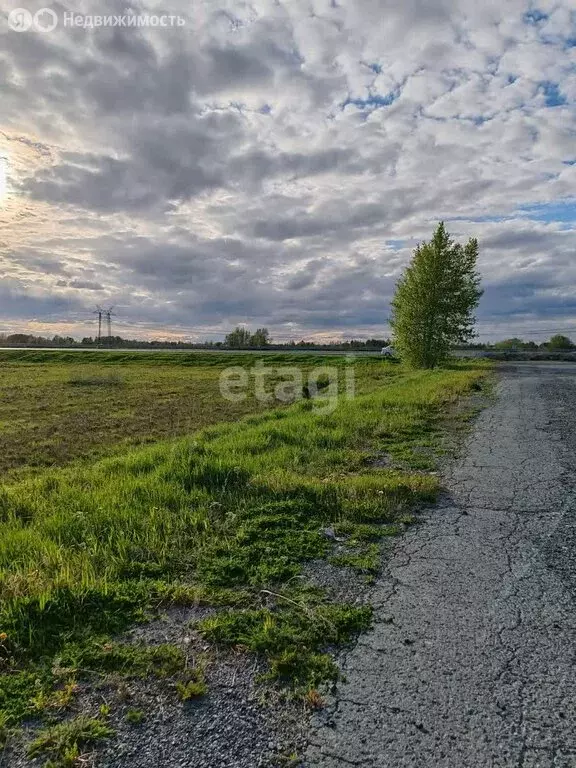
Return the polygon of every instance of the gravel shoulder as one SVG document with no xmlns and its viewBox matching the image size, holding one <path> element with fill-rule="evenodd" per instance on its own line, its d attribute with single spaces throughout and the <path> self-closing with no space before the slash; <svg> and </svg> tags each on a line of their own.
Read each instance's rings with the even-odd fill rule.
<svg viewBox="0 0 576 768">
<path fill-rule="evenodd" d="M 346 679 L 327 708 L 314 716 L 305 761 L 307 768 L 339 768 L 348 765 L 382 768 L 391 766 L 567 768 L 576 766 L 576 614 L 573 607 L 576 594 L 576 365 L 553 363 L 523 363 L 502 367 L 496 401 L 481 414 L 458 459 L 444 475 L 446 492 L 439 505 L 424 514 L 422 522 L 398 541 L 369 597 L 375 609 L 374 627 L 342 661 Z"/>
</svg>

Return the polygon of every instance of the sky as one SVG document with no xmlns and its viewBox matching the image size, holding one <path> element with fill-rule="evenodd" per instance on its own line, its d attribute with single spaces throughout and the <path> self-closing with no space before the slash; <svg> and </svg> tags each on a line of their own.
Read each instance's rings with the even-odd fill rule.
<svg viewBox="0 0 576 768">
<path fill-rule="evenodd" d="M 0 332 L 94 335 L 96 305 L 115 306 L 114 331 L 124 336 L 218 340 L 235 325 L 267 326 L 275 339 L 372 337 L 386 335 L 394 286 L 417 243 L 429 237 L 440 219 L 458 241 L 478 237 L 484 293 L 478 312 L 479 341 L 521 335 L 542 341 L 556 331 L 576 330 L 576 7 L 573 0 L 242 0 L 164 0 L 128 4 L 124 1 L 53 3 L 57 28 L 12 29 L 8 13 L 22 5 L 34 15 L 45 3 L 0 0 Z M 89 26 L 92 15 L 170 15 L 182 21 L 164 26 Z M 82 26 L 64 23 L 71 11 L 84 17 Z"/>
</svg>

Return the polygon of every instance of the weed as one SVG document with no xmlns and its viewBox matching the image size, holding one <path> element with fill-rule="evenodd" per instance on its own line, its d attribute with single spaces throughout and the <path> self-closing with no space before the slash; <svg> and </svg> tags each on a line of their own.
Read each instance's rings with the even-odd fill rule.
<svg viewBox="0 0 576 768">
<path fill-rule="evenodd" d="M 243 647 L 267 657 L 270 662 L 269 679 L 281 681 L 300 691 L 327 681 L 336 679 L 338 674 L 330 656 L 321 651 L 329 646 L 348 641 L 356 634 L 368 628 L 371 620 L 371 610 L 367 607 L 358 608 L 346 605 L 333 605 L 305 600 L 301 604 L 280 606 L 273 610 L 267 609 L 236 611 L 230 611 L 200 622 L 199 629 L 204 637 L 218 643 Z"/>
<path fill-rule="evenodd" d="M 71 678 L 61 686 L 53 689 L 46 687 L 39 687 L 36 693 L 30 697 L 29 701 L 32 706 L 35 713 L 41 714 L 49 710 L 60 711 L 67 708 L 71 703 L 78 688 L 77 680 Z"/>
<path fill-rule="evenodd" d="M 199 667 L 188 671 L 187 680 L 176 682 L 176 689 L 179 701 L 186 702 L 206 695 L 208 689 L 203 672 Z"/>
<path fill-rule="evenodd" d="M 145 715 L 143 711 L 138 709 L 128 709 L 125 715 L 125 718 L 127 722 L 133 725 L 138 725 L 142 723 L 145 719 Z"/>
<path fill-rule="evenodd" d="M 31 717 L 37 713 L 37 707 L 34 702 L 39 700 L 39 696 L 49 701 L 50 679 L 45 670 L 20 670 L 0 675 L 0 716 L 4 724 L 9 727 L 15 726 L 27 717 Z"/>
<path fill-rule="evenodd" d="M 306 705 L 311 709 L 320 709 L 324 707 L 325 703 L 323 698 L 319 692 L 313 688 L 306 692 L 304 699 Z"/>
<path fill-rule="evenodd" d="M 99 740 L 110 738 L 115 733 L 103 720 L 82 715 L 70 720 L 41 730 L 33 741 L 28 746 L 27 753 L 29 758 L 42 757 L 50 758 L 52 766 L 74 766 L 80 755 L 80 749 L 94 745 Z"/>
<path fill-rule="evenodd" d="M 162 644 L 151 646 L 93 640 L 84 644 L 68 645 L 59 657 L 59 663 L 66 668 L 72 669 L 80 673 L 94 670 L 105 673 L 116 673 L 130 677 L 143 678 L 152 675 L 156 677 L 169 677 L 182 670 L 185 663 L 185 657 L 182 651 L 174 645 Z"/>
<path fill-rule="evenodd" d="M 335 555 L 329 558 L 329 562 L 334 565 L 345 567 L 349 567 L 362 573 L 373 574 L 378 572 L 380 561 L 380 548 L 375 544 L 371 544 Z"/>
<path fill-rule="evenodd" d="M 0 711 L 0 749 L 3 749 L 7 743 L 10 735 L 10 730 L 8 724 L 8 718 L 5 713 Z"/>
</svg>

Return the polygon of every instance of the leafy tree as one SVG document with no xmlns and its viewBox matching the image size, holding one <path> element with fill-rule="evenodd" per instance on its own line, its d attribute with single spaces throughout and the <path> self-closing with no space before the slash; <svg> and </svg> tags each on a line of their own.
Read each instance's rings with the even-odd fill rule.
<svg viewBox="0 0 576 768">
<path fill-rule="evenodd" d="M 270 342 L 270 334 L 267 328 L 259 328 L 251 337 L 250 342 L 250 346 L 255 347 L 263 347 L 267 346 Z"/>
<path fill-rule="evenodd" d="M 253 335 L 247 328 L 236 327 L 232 332 L 226 335 L 224 344 L 228 347 L 235 348 L 264 347 L 271 343 L 270 332 L 265 328 L 259 328 Z"/>
<path fill-rule="evenodd" d="M 554 336 L 548 341 L 546 345 L 548 349 L 559 350 L 572 349 L 574 345 L 570 338 L 564 335 L 559 334 Z"/>
<path fill-rule="evenodd" d="M 398 282 L 392 305 L 393 311 L 392 326 L 394 330 L 394 345 L 407 363 L 415 367 L 431 368 L 441 363 L 447 356 L 452 345 L 466 342 L 473 338 L 475 318 L 473 314 L 482 294 L 480 287 L 480 277 L 476 269 L 478 253 L 478 241 L 471 238 L 465 246 L 453 242 L 442 221 L 438 226 L 431 240 L 418 245 L 411 261 Z"/>
<path fill-rule="evenodd" d="M 250 346 L 251 335 L 249 330 L 241 327 L 236 327 L 232 332 L 226 335 L 225 340 L 225 346 L 232 348 L 245 348 Z"/>
<path fill-rule="evenodd" d="M 511 350 L 512 349 L 520 349 L 524 348 L 525 344 L 522 339 L 515 337 L 503 340 L 495 343 L 494 346 L 495 349 Z"/>
</svg>

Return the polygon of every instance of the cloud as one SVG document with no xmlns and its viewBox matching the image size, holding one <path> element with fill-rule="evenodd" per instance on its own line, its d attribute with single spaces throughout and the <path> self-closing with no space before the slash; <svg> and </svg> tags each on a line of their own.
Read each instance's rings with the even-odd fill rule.
<svg viewBox="0 0 576 768">
<path fill-rule="evenodd" d="M 239 322 L 270 326 L 277 336 L 300 336 L 317 331 L 365 335 L 385 331 L 394 284 L 415 243 L 428 236 L 438 219 L 445 218 L 457 237 L 479 236 L 486 290 L 479 315 L 484 333 L 508 320 L 522 329 L 546 323 L 576 324 L 576 311 L 569 295 L 576 290 L 574 192 L 575 187 L 576 19 L 570 0 L 545 0 L 537 7 L 527 0 L 461 0 L 362 0 L 344 4 L 328 0 L 172 1 L 169 12 L 187 20 L 183 28 L 64 28 L 49 34 L 17 34 L 0 25 L 0 76 L 3 88 L 0 151 L 9 161 L 10 194 L 0 205 L 0 256 L 7 299 L 4 318 L 54 321 L 55 314 L 67 314 L 80 335 L 88 328 L 95 298 L 118 306 L 118 322 L 141 332 L 174 328 L 185 334 L 216 334 Z M 75 13 L 125 14 L 124 2 L 107 0 L 96 7 L 82 0 Z M 136 13 L 159 12 L 152 0 L 137 3 Z"/>
</svg>

